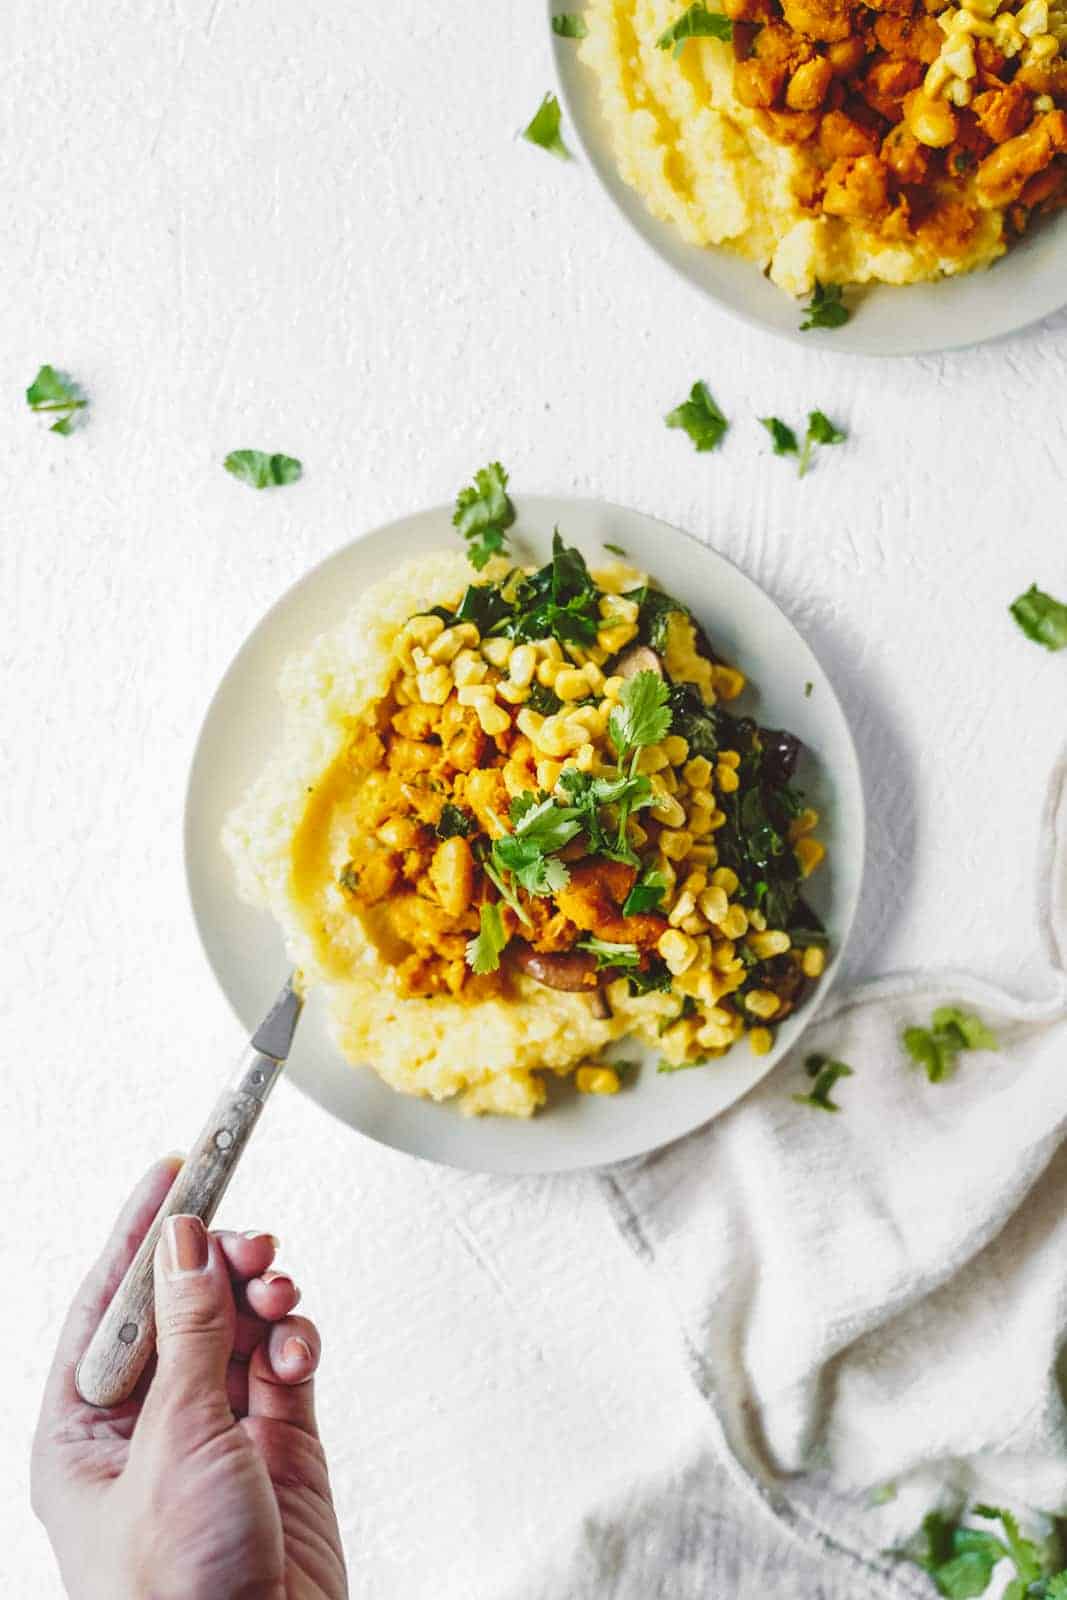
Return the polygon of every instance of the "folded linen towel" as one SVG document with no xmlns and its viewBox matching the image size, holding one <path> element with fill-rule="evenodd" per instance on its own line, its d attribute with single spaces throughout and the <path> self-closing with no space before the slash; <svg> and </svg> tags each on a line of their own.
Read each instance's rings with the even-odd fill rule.
<svg viewBox="0 0 1067 1600">
<path fill-rule="evenodd" d="M 1067 763 L 1061 761 L 1050 786 L 1037 907 L 1050 962 L 1047 1001 L 1029 1005 L 961 976 L 906 976 L 875 981 L 835 1000 L 777 1071 L 725 1117 L 662 1153 L 604 1175 L 601 1182 L 621 1227 L 676 1306 L 695 1380 L 708 1401 L 732 1476 L 789 1530 L 827 1557 L 880 1578 L 860 1593 L 930 1592 L 877 1553 L 913 1529 L 935 1501 L 977 1495 L 1021 1508 L 1067 1506 L 1067 1418 L 1061 1381 L 1067 1374 L 1067 1151 L 1059 1151 L 1067 1124 Z M 999 1036 L 999 1051 L 963 1054 L 953 1078 L 934 1085 L 903 1056 L 900 1032 L 946 1004 L 977 1012 Z M 814 1050 L 848 1062 L 856 1071 L 833 1091 L 843 1110 L 834 1116 L 794 1103 L 792 1093 L 810 1088 L 801 1063 Z M 896 1492 L 878 1511 L 869 1510 L 870 1492 L 892 1482 Z"/>
</svg>

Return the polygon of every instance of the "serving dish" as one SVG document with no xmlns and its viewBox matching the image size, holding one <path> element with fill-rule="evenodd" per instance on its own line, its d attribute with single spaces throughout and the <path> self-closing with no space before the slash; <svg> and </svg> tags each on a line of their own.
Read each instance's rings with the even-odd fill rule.
<svg viewBox="0 0 1067 1600">
<path fill-rule="evenodd" d="M 639 513 L 590 501 L 529 496 L 518 501 L 513 543 L 523 558 L 545 560 L 555 525 L 592 560 L 602 559 L 604 541 L 622 545 L 633 563 L 650 571 L 664 588 L 684 596 L 718 645 L 760 688 L 737 705 L 796 733 L 808 748 L 797 779 L 825 819 L 830 865 L 813 880 L 812 903 L 828 928 L 832 958 L 817 998 L 825 994 L 847 938 L 859 889 L 865 832 L 862 793 L 852 740 L 832 688 L 806 644 L 770 599 L 724 558 L 667 525 Z M 286 968 L 274 922 L 238 900 L 219 838 L 225 816 L 263 764 L 276 736 L 275 685 L 283 660 L 345 615 L 358 593 L 393 569 L 399 559 L 449 547 L 454 541 L 450 510 L 438 507 L 380 529 L 339 550 L 289 590 L 253 632 L 226 673 L 206 716 L 194 757 L 186 807 L 186 863 L 194 914 L 209 961 L 240 1019 L 253 1027 Z M 782 1024 L 774 1051 L 760 1059 L 738 1049 L 707 1067 L 662 1077 L 648 1058 L 623 1091 L 609 1100 L 577 1095 L 560 1085 L 548 1113 L 520 1123 L 462 1116 L 455 1108 L 396 1094 L 372 1073 L 347 1065 L 328 1036 L 322 1007 L 314 994 L 288 1069 L 291 1080 L 349 1125 L 394 1148 L 459 1167 L 504 1173 L 546 1172 L 601 1165 L 633 1157 L 683 1135 L 725 1109 L 769 1071 L 815 1013 L 814 1002 Z"/>
<path fill-rule="evenodd" d="M 1045 219 L 990 268 L 934 282 L 900 286 L 878 285 L 846 292 L 854 313 L 844 326 L 828 330 L 813 328 L 801 333 L 802 306 L 762 275 L 756 266 L 727 250 L 688 245 L 673 226 L 650 215 L 643 198 L 621 179 L 599 103 L 595 76 L 581 61 L 574 40 L 551 35 L 565 122 L 563 135 L 579 146 L 608 197 L 633 230 L 677 274 L 726 311 L 747 323 L 810 347 L 857 355 L 913 355 L 969 346 L 1010 334 L 1057 312 L 1067 301 L 1067 225 L 1062 217 Z M 559 6 L 549 2 L 547 28 Z"/>
</svg>

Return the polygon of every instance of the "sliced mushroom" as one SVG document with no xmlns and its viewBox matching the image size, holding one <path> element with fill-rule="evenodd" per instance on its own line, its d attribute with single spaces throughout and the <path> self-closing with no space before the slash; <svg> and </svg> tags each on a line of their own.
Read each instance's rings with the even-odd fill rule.
<svg viewBox="0 0 1067 1600">
<path fill-rule="evenodd" d="M 597 985 L 595 958 L 589 952 L 571 951 L 559 953 L 545 953 L 536 951 L 523 941 L 515 939 L 508 948 L 521 971 L 549 988 L 571 992 L 595 989 Z"/>
<path fill-rule="evenodd" d="M 661 657 L 651 647 L 643 645 L 633 645 L 622 652 L 616 664 L 615 670 L 618 675 L 628 679 L 643 671 L 651 671 L 661 678 L 664 674 L 664 665 Z"/>
</svg>

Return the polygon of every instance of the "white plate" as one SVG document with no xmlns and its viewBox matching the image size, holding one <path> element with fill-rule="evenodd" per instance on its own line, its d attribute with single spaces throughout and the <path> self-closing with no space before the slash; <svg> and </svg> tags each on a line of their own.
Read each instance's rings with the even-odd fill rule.
<svg viewBox="0 0 1067 1600">
<path fill-rule="evenodd" d="M 637 512 L 589 501 L 533 496 L 518 502 L 513 542 L 525 559 L 547 560 L 554 525 L 595 564 L 605 563 L 604 539 L 623 546 L 632 562 L 693 607 L 716 646 L 759 686 L 737 703 L 769 725 L 789 728 L 806 743 L 798 781 L 826 818 L 821 832 L 830 847 L 829 862 L 812 880 L 812 901 L 829 928 L 833 960 L 812 1001 L 781 1026 L 773 1053 L 756 1059 L 744 1043 L 713 1065 L 664 1076 L 654 1072 L 654 1052 L 648 1052 L 635 1081 L 614 1097 L 583 1097 L 562 1083 L 550 1107 L 529 1121 L 465 1117 L 453 1107 L 397 1094 L 369 1070 L 346 1063 L 326 1033 L 323 1006 L 313 998 L 298 1030 L 288 1073 L 293 1082 L 349 1125 L 392 1148 L 466 1169 L 515 1174 L 598 1166 L 639 1155 L 685 1134 L 726 1109 L 766 1074 L 812 1018 L 831 981 L 854 915 L 864 855 L 864 803 L 854 746 L 837 698 L 811 651 L 775 604 L 729 561 L 667 525 Z M 194 914 L 209 961 L 236 1013 L 250 1032 L 258 1024 L 288 970 L 274 920 L 240 902 L 219 840 L 223 818 L 270 756 L 280 733 L 276 683 L 283 660 L 344 616 L 364 588 L 382 578 L 402 559 L 456 544 L 448 508 L 437 508 L 383 527 L 333 554 L 288 591 L 257 626 L 229 668 L 208 710 L 193 760 L 186 805 L 186 865 Z M 637 1052 L 624 1041 L 618 1056 L 633 1059 Z"/>
<path fill-rule="evenodd" d="M 931 283 L 897 287 L 882 285 L 847 292 L 853 318 L 840 329 L 800 332 L 801 304 L 767 280 L 756 265 L 724 249 L 687 245 L 676 228 L 651 216 L 640 196 L 619 177 L 593 71 L 579 61 L 577 42 L 552 36 L 565 118 L 564 138 L 576 138 L 606 191 L 631 226 L 674 270 L 740 319 L 800 343 L 840 353 L 875 355 L 910 355 L 969 346 L 1014 332 L 1052 314 L 1067 304 L 1067 225 L 1062 218 L 1047 218 L 991 268 Z M 558 0 L 549 0 L 548 17 L 561 8 Z"/>
</svg>

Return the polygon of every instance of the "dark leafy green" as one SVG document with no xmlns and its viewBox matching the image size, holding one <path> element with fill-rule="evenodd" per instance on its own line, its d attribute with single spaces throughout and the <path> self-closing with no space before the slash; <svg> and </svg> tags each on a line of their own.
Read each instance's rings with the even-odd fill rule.
<svg viewBox="0 0 1067 1600">
<path fill-rule="evenodd" d="M 666 992 L 672 988 L 672 977 L 665 964 L 657 957 L 653 957 L 646 968 L 640 971 L 632 971 L 627 974 L 630 992 L 635 995 L 643 994 L 655 991 Z"/>
<path fill-rule="evenodd" d="M 531 576 L 521 578 L 515 586 L 510 617 L 496 625 L 493 631 L 506 634 L 518 642 L 553 637 L 561 642 L 589 646 L 595 642 L 600 622 L 599 606 L 600 592 L 588 571 L 584 558 L 578 550 L 565 545 L 557 529 L 554 533 L 552 559 Z"/>
<path fill-rule="evenodd" d="M 468 838 L 476 824 L 472 814 L 452 802 L 446 802 L 442 808 L 441 815 L 435 829 L 436 836 L 442 840 L 454 837 Z"/>
<path fill-rule="evenodd" d="M 714 763 L 719 747 L 718 719 L 713 708 L 706 706 L 698 690 L 690 684 L 677 683 L 670 686 L 668 701 L 672 717 L 671 727 L 674 732 L 687 740 L 690 757 L 703 756 Z"/>
<path fill-rule="evenodd" d="M 1050 651 L 1056 651 L 1067 648 L 1067 606 L 1033 585 L 1030 589 L 1016 599 L 1010 607 L 1011 615 L 1027 637 Z"/>
</svg>

